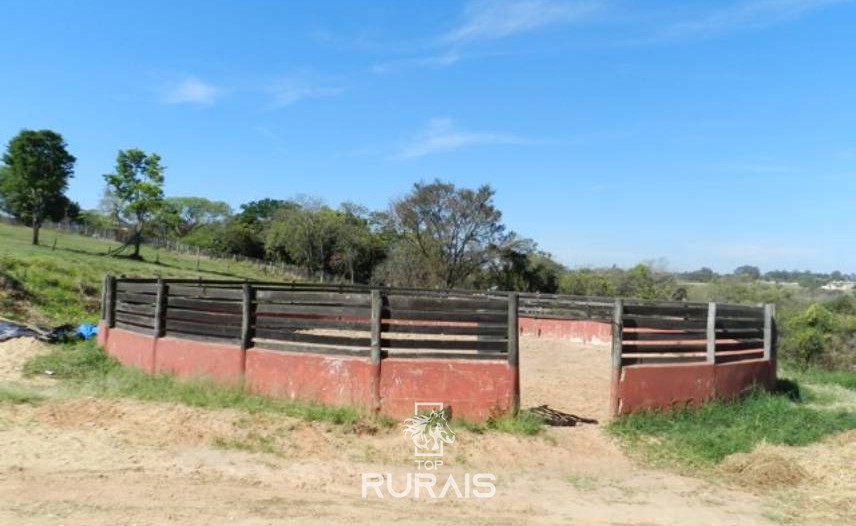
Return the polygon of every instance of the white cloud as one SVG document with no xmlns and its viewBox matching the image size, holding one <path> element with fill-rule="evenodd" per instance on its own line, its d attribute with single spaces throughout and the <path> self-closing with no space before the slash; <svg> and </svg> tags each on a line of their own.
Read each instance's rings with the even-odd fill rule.
<svg viewBox="0 0 856 526">
<path fill-rule="evenodd" d="M 224 90 L 212 84 L 203 81 L 194 76 L 188 76 L 183 79 L 175 83 L 167 88 L 162 97 L 162 101 L 167 104 L 192 104 L 202 106 L 209 106 L 215 103 L 223 94 Z"/>
<path fill-rule="evenodd" d="M 398 159 L 409 159 L 421 157 L 433 154 L 447 152 L 478 145 L 517 144 L 523 144 L 529 142 L 524 139 L 514 135 L 499 133 L 466 131 L 457 129 L 451 119 L 445 118 L 435 118 L 430 120 L 426 128 L 421 132 L 394 157 Z"/>
<path fill-rule="evenodd" d="M 587 1 L 523 0 L 477 0 L 472 2 L 465 8 L 461 24 L 440 37 L 440 41 L 447 44 L 457 44 L 465 42 L 483 40 L 492 40 L 530 31 L 543 27 L 571 22 L 587 16 L 599 6 L 599 2 Z"/>
<path fill-rule="evenodd" d="M 683 19 L 666 26 L 659 32 L 658 37 L 664 39 L 711 36 L 742 29 L 761 28 L 795 19 L 811 11 L 842 3 L 850 2 L 852 0 L 747 0 L 723 7 L 694 18 Z"/>
<path fill-rule="evenodd" d="M 334 96 L 343 92 L 344 88 L 329 81 L 308 73 L 302 73 L 287 77 L 282 78 L 273 84 L 268 91 L 273 95 L 273 101 L 272 106 L 275 108 L 282 108 L 293 104 L 303 99 Z"/>
</svg>

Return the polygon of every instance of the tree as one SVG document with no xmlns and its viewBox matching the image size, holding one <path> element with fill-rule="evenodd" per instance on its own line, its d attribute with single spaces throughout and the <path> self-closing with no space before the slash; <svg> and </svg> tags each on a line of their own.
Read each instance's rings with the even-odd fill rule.
<svg viewBox="0 0 856 526">
<path fill-rule="evenodd" d="M 761 278 L 761 273 L 760 269 L 756 266 L 744 265 L 739 267 L 734 270 L 734 275 L 749 280 L 753 281 L 757 280 Z"/>
<path fill-rule="evenodd" d="M 159 209 L 162 205 L 163 201 L 164 168 L 160 165 L 161 158 L 155 153 L 147 155 L 144 151 L 137 149 L 131 149 L 118 152 L 116 164 L 116 173 L 104 175 L 108 189 L 120 203 L 122 214 L 133 221 L 134 230 L 131 241 L 134 246 L 133 258 L 140 259 L 140 245 L 142 238 L 142 233 L 146 223 Z"/>
<path fill-rule="evenodd" d="M 66 144 L 61 135 L 50 130 L 23 130 L 9 142 L 6 152 L 3 157 L 4 168 L 0 174 L 0 199 L 4 210 L 20 220 L 30 223 L 32 227 L 32 245 L 39 245 L 39 231 L 45 219 L 61 220 L 70 202 L 64 195 L 73 172 L 75 157 L 68 153 Z"/>
<path fill-rule="evenodd" d="M 392 213 L 399 230 L 402 234 L 402 242 L 413 245 L 417 250 L 399 250 L 398 254 L 418 254 L 429 274 L 432 285 L 452 288 L 463 283 L 497 254 L 509 238 L 501 221 L 501 213 L 493 204 L 494 191 L 488 184 L 475 190 L 457 188 L 452 184 L 435 180 L 432 184 L 416 183 L 409 195 L 393 203 Z"/>
<path fill-rule="evenodd" d="M 162 205 L 152 220 L 152 229 L 161 237 L 174 237 L 183 238 L 195 230 L 203 226 L 223 221 L 230 217 L 232 212 L 231 208 L 227 203 L 220 201 L 212 201 L 202 197 L 171 197 L 164 199 Z"/>
<path fill-rule="evenodd" d="M 281 207 L 274 215 L 265 238 L 265 249 L 270 256 L 295 263 L 305 268 L 307 275 L 312 276 L 321 270 L 323 279 L 323 271 L 328 268 L 329 259 L 332 255 L 336 229 L 335 212 L 316 200 L 306 199 L 297 206 Z"/>
</svg>

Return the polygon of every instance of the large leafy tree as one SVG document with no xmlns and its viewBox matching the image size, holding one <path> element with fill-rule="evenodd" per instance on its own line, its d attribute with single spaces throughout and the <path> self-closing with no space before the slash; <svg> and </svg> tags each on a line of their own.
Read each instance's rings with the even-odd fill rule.
<svg viewBox="0 0 856 526">
<path fill-rule="evenodd" d="M 142 233 L 147 221 L 159 210 L 163 202 L 164 168 L 160 165 L 161 159 L 157 154 L 147 154 L 143 151 L 138 149 L 131 149 L 118 152 L 115 173 L 103 175 L 109 190 L 119 205 L 123 216 L 132 222 L 134 230 L 131 241 L 134 247 L 133 258 L 140 258 L 140 244 L 142 240 Z"/>
<path fill-rule="evenodd" d="M 403 237 L 402 242 L 412 244 L 416 250 L 397 251 L 398 254 L 418 254 L 430 278 L 428 285 L 452 288 L 462 284 L 491 260 L 513 237 L 501 222 L 501 213 L 493 204 L 494 191 L 488 184 L 476 190 L 457 188 L 452 184 L 437 180 L 430 184 L 420 183 L 415 184 L 410 194 L 392 204 L 392 212 L 396 223 Z"/>
<path fill-rule="evenodd" d="M 63 195 L 67 188 L 69 179 L 73 176 L 73 169 L 76 159 L 67 150 L 67 146 L 61 135 L 50 130 L 23 130 L 9 142 L 6 152 L 3 156 L 4 167 L 0 174 L 0 199 L 3 209 L 15 217 L 32 225 L 32 244 L 37 245 L 39 241 L 39 231 L 45 219 L 61 220 L 71 202 Z"/>
<path fill-rule="evenodd" d="M 203 226 L 223 222 L 231 216 L 232 212 L 231 208 L 227 203 L 220 201 L 212 201 L 202 197 L 194 197 L 171 197 L 165 198 L 162 205 L 152 221 L 151 230 L 161 237 L 175 237 L 182 238 Z"/>
</svg>

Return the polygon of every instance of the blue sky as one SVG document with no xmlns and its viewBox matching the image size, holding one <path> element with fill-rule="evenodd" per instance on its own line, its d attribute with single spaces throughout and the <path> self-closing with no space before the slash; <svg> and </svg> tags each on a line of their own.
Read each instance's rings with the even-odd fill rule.
<svg viewBox="0 0 856 526">
<path fill-rule="evenodd" d="M 568 266 L 630 264 L 663 257 L 676 270 L 708 266 L 725 271 L 746 263 L 772 268 L 856 271 L 854 242 L 856 183 L 856 3 L 844 0 L 631 1 L 607 0 L 506 0 L 494 2 L 277 2 L 273 1 L 123 2 L 13 0 L 4 2 L 0 63 L 0 140 L 5 142 L 22 128 L 51 128 L 63 134 L 78 162 L 69 195 L 86 207 L 95 207 L 118 150 L 133 147 L 159 153 L 165 161 L 167 195 L 201 195 L 236 205 L 254 199 L 314 194 L 333 206 L 347 199 L 381 209 L 417 181 L 439 178 L 467 186 L 491 183 L 508 227 L 534 240 Z"/>
</svg>

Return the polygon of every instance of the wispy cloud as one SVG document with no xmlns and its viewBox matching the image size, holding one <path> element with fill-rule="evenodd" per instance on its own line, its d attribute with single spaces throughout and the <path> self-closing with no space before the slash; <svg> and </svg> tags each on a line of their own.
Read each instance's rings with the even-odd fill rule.
<svg viewBox="0 0 856 526">
<path fill-rule="evenodd" d="M 547 26 L 563 24 L 584 18 L 599 7 L 600 2 L 588 1 L 521 0 L 477 0 L 470 3 L 465 9 L 460 24 L 440 37 L 440 42 L 447 44 L 460 44 L 466 42 L 485 40 L 493 40 L 535 30 Z"/>
<path fill-rule="evenodd" d="M 201 106 L 209 106 L 214 104 L 224 93 L 223 89 L 210 83 L 205 82 L 194 76 L 188 76 L 168 86 L 164 91 L 162 97 L 162 101 L 166 104 L 189 104 Z"/>
<path fill-rule="evenodd" d="M 443 153 L 479 145 L 518 144 L 524 144 L 530 141 L 515 135 L 502 133 L 475 131 L 467 131 L 456 128 L 453 121 L 447 118 L 435 118 L 430 120 L 426 128 L 417 134 L 415 138 L 402 148 L 394 157 L 398 159 L 411 159 L 439 153 Z"/>
<path fill-rule="evenodd" d="M 304 72 L 287 77 L 280 78 L 269 87 L 268 91 L 273 97 L 272 108 L 281 108 L 291 105 L 303 99 L 327 97 L 341 94 L 345 90 L 342 86 L 327 79 L 323 79 L 316 75 Z"/>
<path fill-rule="evenodd" d="M 376 63 L 371 67 L 371 71 L 378 74 L 383 74 L 402 67 L 414 66 L 419 67 L 437 68 L 449 66 L 457 63 L 462 58 L 456 49 L 450 49 L 438 54 L 407 58 Z"/>
<path fill-rule="evenodd" d="M 708 37 L 745 29 L 762 28 L 796 19 L 810 12 L 834 5 L 850 2 L 852 0 L 748 0 L 735 3 L 695 16 L 676 21 L 661 28 L 655 38 L 663 40 L 691 37 Z"/>
</svg>

